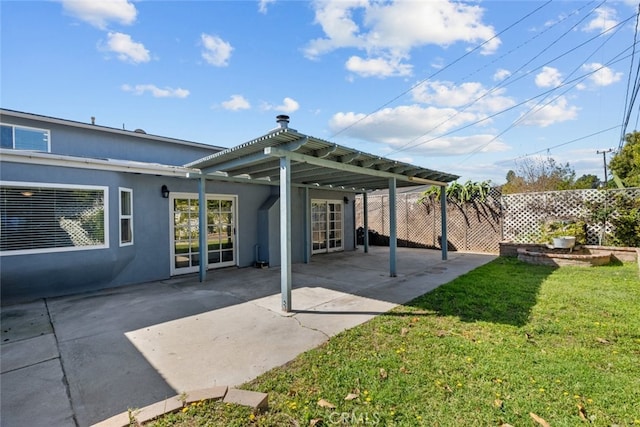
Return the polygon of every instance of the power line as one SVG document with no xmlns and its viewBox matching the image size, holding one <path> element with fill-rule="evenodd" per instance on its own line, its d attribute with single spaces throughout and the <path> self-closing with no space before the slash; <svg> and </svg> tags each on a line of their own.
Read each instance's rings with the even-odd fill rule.
<svg viewBox="0 0 640 427">
<path fill-rule="evenodd" d="M 628 58 L 630 54 L 619 59 L 610 61 L 608 63 L 601 66 L 569 81 L 566 81 L 558 86 L 538 94 L 507 108 L 468 124 L 422 142 L 411 147 L 416 147 L 433 141 L 473 126 L 493 118 L 508 111 L 512 110 L 529 102 L 553 92 L 563 87 L 578 83 L 590 75 L 591 75 L 604 68 Z M 624 51 L 617 55 L 617 56 L 621 55 Z M 629 49 L 628 47 L 625 51 Z"/>
<path fill-rule="evenodd" d="M 618 128 L 621 126 L 616 124 L 615 126 L 592 133 L 588 135 L 573 139 L 553 146 L 547 147 L 537 151 L 533 152 L 511 159 L 509 159 L 514 161 L 520 158 L 525 158 L 537 154 L 557 148 L 581 141 Z"/>
<path fill-rule="evenodd" d="M 402 151 L 420 146 L 438 139 L 444 136 L 447 136 L 464 129 L 511 110 L 541 96 L 546 95 L 564 86 L 564 84 L 559 86 L 520 103 L 472 123 L 458 128 L 452 131 L 433 137 L 432 138 L 410 146 L 410 144 L 441 126 L 468 108 L 473 104 L 489 94 L 485 93 L 480 97 L 466 105 L 463 109 L 443 121 L 420 136 L 394 150 L 391 154 L 397 153 Z M 545 66 L 569 54 L 591 42 L 612 31 L 616 33 L 622 29 L 624 24 L 636 16 L 633 15 L 613 26 L 592 37 L 541 65 L 531 70 L 523 75 L 512 80 L 508 83 L 501 85 L 505 87 L 512 84 L 530 75 Z M 596 70 L 586 74 L 585 78 L 589 75 L 603 68 L 601 67 Z M 548 45 L 541 53 L 544 53 L 552 45 Z M 518 69 L 518 71 L 531 62 L 532 60 Z M 501 86 L 496 86 L 492 91 L 497 90 Z"/>
<path fill-rule="evenodd" d="M 457 63 L 468 56 L 480 49 L 487 44 L 523 21 L 548 5 L 552 3 L 553 0 L 547 0 L 544 4 L 535 9 L 501 31 L 475 47 L 434 73 L 413 85 L 403 92 L 364 116 L 332 135 L 329 139 L 334 138 L 338 135 L 353 127 L 364 120 L 402 97 L 413 90 Z"/>
<path fill-rule="evenodd" d="M 410 148 L 411 144 L 426 135 L 432 132 L 449 121 L 453 119 L 476 103 L 498 90 L 514 83 L 525 77 L 543 66 L 548 64 L 548 62 L 533 70 L 513 80 L 510 79 L 552 47 L 589 17 L 596 9 L 607 1 L 603 0 L 580 20 L 570 28 L 558 37 L 548 46 L 518 68 L 510 75 L 477 98 L 468 103 L 455 113 L 420 135 L 416 137 L 386 155 L 394 154 L 403 151 L 406 147 Z M 553 24 L 510 51 L 502 55 L 499 59 L 503 58 L 526 45 L 554 27 L 568 19 L 571 15 L 579 12 L 593 2 L 591 2 L 576 10 L 571 14 L 559 20 Z M 476 70 L 460 80 L 464 81 L 488 65 L 487 65 Z M 552 61 L 558 59 L 556 56 Z M 490 63 L 497 62 L 495 60 Z"/>
<path fill-rule="evenodd" d="M 635 59 L 635 45 L 637 41 L 640 15 L 640 3 L 638 6 L 638 11 L 636 14 L 636 23 L 634 31 L 634 48 L 630 65 L 629 77 L 628 77 L 625 100 L 625 105 L 618 150 L 620 151 L 623 146 L 628 125 L 636 98 L 640 87 L 640 61 L 638 61 L 638 67 L 636 71 L 636 78 L 634 79 L 634 85 L 631 91 L 631 97 L 629 97 L 630 90 L 631 76 L 633 72 L 633 67 Z"/>
<path fill-rule="evenodd" d="M 586 79 L 591 74 L 585 74 L 582 78 L 573 81 L 576 82 L 565 90 L 565 91 L 554 97 L 548 102 L 542 105 L 541 104 L 551 93 L 550 91 L 543 99 L 539 101 L 504 130 L 492 138 L 490 141 L 471 151 L 468 156 L 464 158 L 461 162 L 464 162 L 489 144 L 497 139 L 513 128 L 519 123 L 523 121 L 527 115 L 541 110 L 574 88 L 580 83 Z M 615 33 L 607 39 L 583 61 L 581 62 L 585 63 L 602 48 L 605 44 L 609 42 Z M 582 67 L 578 66 L 565 78 L 564 82 Z M 597 68 L 599 69 L 593 71 L 593 74 L 609 65 L 608 64 Z M 629 47 L 617 55 L 614 59 L 629 49 Z M 618 30 L 622 28 L 622 26 L 618 26 Z"/>
</svg>

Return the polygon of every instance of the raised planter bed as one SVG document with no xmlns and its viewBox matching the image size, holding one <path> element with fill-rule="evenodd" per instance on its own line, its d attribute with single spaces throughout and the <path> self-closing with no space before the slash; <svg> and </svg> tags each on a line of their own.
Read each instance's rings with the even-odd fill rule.
<svg viewBox="0 0 640 427">
<path fill-rule="evenodd" d="M 616 247 L 585 245 L 586 246 L 577 246 L 573 249 L 550 248 L 546 245 L 536 244 L 505 242 L 500 242 L 500 256 L 513 257 L 517 257 L 523 261 L 534 264 L 553 265 L 557 266 L 566 265 L 591 266 L 603 265 L 616 260 L 624 262 L 638 262 L 640 272 L 640 248 L 630 247 Z"/>
<path fill-rule="evenodd" d="M 566 266 L 568 265 L 589 267 L 610 264 L 612 256 L 610 252 L 591 253 L 591 251 L 585 248 L 578 248 L 571 251 L 564 249 L 551 249 L 541 246 L 538 250 L 530 249 L 518 249 L 518 260 L 532 264 L 560 266 Z"/>
</svg>

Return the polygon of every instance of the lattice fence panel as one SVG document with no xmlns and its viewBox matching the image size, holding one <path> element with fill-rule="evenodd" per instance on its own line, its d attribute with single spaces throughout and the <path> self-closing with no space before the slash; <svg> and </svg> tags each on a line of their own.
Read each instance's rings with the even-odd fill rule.
<svg viewBox="0 0 640 427">
<path fill-rule="evenodd" d="M 640 198 L 640 188 L 615 190 L 574 190 L 538 193 L 527 193 L 504 195 L 494 188 L 485 202 L 476 201 L 462 205 L 448 202 L 447 207 L 449 248 L 460 250 L 498 253 L 500 241 L 507 240 L 518 242 L 533 242 L 539 236 L 540 226 L 546 220 L 561 220 L 590 219 L 589 203 L 607 204 L 613 206 L 618 195 L 622 193 L 633 198 Z M 440 248 L 441 222 L 439 201 L 418 202 L 421 193 L 405 193 L 397 196 L 397 220 L 398 246 Z M 376 232 L 380 237 L 379 241 L 371 244 L 388 244 L 389 226 L 389 195 L 368 195 L 369 229 Z M 587 224 L 587 244 L 601 244 L 604 233 L 609 235 L 614 231 L 611 222 L 606 222 L 603 233 L 602 225 L 589 220 Z M 363 227 L 362 206 L 362 197 L 356 197 L 356 227 Z"/>
<path fill-rule="evenodd" d="M 587 244 L 597 245 L 602 242 L 603 236 L 610 235 L 613 231 L 613 225 L 607 221 L 604 225 L 591 220 L 590 204 L 595 203 L 603 205 L 613 206 L 619 194 L 624 194 L 633 198 L 640 198 L 640 187 L 630 189 L 600 190 L 595 189 L 558 191 L 538 193 L 525 193 L 504 195 L 502 199 L 502 206 L 504 214 L 504 240 L 511 240 L 517 242 L 533 242 L 540 236 L 540 227 L 545 221 L 564 220 L 582 220 L 587 223 L 586 232 Z"/>
</svg>

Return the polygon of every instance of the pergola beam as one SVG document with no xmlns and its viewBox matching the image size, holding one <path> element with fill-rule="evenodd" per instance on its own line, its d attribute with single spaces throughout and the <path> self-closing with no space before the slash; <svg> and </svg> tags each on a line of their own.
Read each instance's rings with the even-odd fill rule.
<svg viewBox="0 0 640 427">
<path fill-rule="evenodd" d="M 264 154 L 269 156 L 280 157 L 288 156 L 293 161 L 313 164 L 331 169 L 363 175 L 367 175 L 385 178 L 394 178 L 401 181 L 410 182 L 429 183 L 435 185 L 446 185 L 446 183 L 442 182 L 419 179 L 419 181 L 406 176 L 375 169 L 368 169 L 363 167 L 340 163 L 329 160 L 317 158 L 312 156 L 289 152 L 276 147 L 265 147 Z M 427 182 L 419 182 L 421 181 L 429 181 Z"/>
</svg>

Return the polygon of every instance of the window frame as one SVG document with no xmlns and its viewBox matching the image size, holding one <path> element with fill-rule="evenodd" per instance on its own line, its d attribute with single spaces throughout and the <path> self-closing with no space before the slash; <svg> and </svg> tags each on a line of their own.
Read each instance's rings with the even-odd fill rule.
<svg viewBox="0 0 640 427">
<path fill-rule="evenodd" d="M 119 209 L 119 246 L 121 247 L 130 246 L 134 244 L 134 228 L 133 205 L 133 191 L 131 188 L 119 187 L 119 195 L 118 199 Z M 123 220 L 128 220 L 130 232 L 130 241 L 123 241 Z M 129 205 L 130 211 L 127 215 L 123 213 L 123 209 L 122 198 L 123 194 L 129 194 Z"/>
<path fill-rule="evenodd" d="M 313 255 L 344 251 L 345 243 L 345 236 L 344 232 L 345 224 L 345 216 L 344 201 L 335 199 L 317 199 L 315 198 L 310 200 L 309 215 L 309 219 L 311 227 L 311 234 L 309 237 L 309 242 L 311 246 L 311 254 Z M 323 248 L 314 249 L 314 232 L 318 232 L 318 230 L 314 230 L 313 207 L 314 203 L 323 204 L 325 209 L 325 218 L 323 222 L 325 226 L 324 230 L 319 231 L 325 234 L 323 242 L 327 246 Z M 340 228 L 330 228 L 331 222 L 336 222 L 335 217 L 331 220 L 331 212 L 329 206 L 330 205 L 340 206 Z M 334 236 L 332 238 L 330 234 L 332 230 L 340 232 L 340 246 L 335 246 L 331 247 L 331 241 L 339 240 Z"/>
<path fill-rule="evenodd" d="M 51 153 L 51 133 L 50 129 L 39 128 L 33 127 L 0 122 L 0 126 L 4 126 L 11 127 L 12 131 L 11 135 L 12 137 L 12 147 L 7 149 L 11 149 L 21 151 L 31 151 L 44 152 Z M 47 144 L 46 151 L 38 150 L 31 150 L 19 148 L 16 148 L 16 138 L 15 136 L 17 128 L 26 130 L 31 131 L 37 131 L 46 133 L 47 137 Z"/>
<path fill-rule="evenodd" d="M 103 207 L 104 211 L 103 215 L 104 227 L 104 243 L 96 245 L 56 247 L 30 249 L 0 250 L 0 256 L 4 257 L 8 256 L 55 253 L 90 250 L 106 249 L 110 247 L 109 230 L 109 186 L 88 185 L 57 183 L 32 182 L 16 181 L 0 181 L 0 188 L 8 187 L 19 188 L 25 188 L 25 190 L 36 188 L 42 188 L 66 190 L 78 190 L 99 191 L 103 191 Z"/>
</svg>

